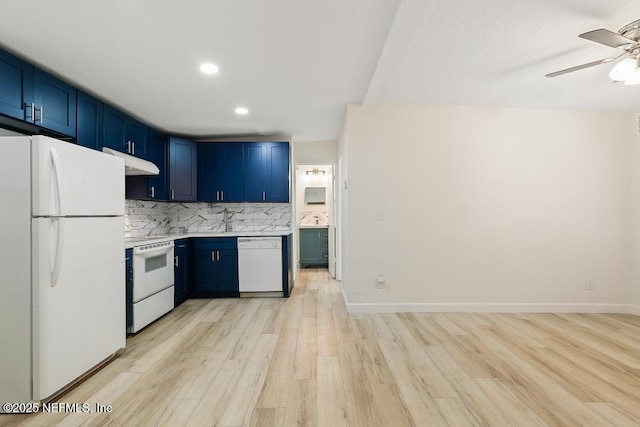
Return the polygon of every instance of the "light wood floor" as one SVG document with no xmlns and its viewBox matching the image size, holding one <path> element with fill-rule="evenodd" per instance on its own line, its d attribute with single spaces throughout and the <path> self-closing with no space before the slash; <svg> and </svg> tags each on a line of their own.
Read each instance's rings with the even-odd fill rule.
<svg viewBox="0 0 640 427">
<path fill-rule="evenodd" d="M 0 425 L 49 426 L 107 425 L 122 426 L 237 426 L 241 425 L 280 426 L 300 425 L 339 426 L 445 426 L 487 425 L 640 426 L 640 317 L 628 315 L 478 314 L 346 314 L 338 285 L 322 270 L 303 271 L 291 299 L 259 299 L 191 300 L 129 340 L 124 354 L 62 397 L 58 401 L 110 405 L 114 408 L 110 414 L 50 414 L 0 416 Z"/>
</svg>

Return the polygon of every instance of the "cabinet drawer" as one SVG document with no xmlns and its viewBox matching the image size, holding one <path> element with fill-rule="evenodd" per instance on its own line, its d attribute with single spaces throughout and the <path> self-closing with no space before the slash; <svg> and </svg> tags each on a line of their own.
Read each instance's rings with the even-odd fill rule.
<svg viewBox="0 0 640 427">
<path fill-rule="evenodd" d="M 206 249 L 210 250 L 227 249 L 237 249 L 237 238 L 233 237 L 226 238 L 198 238 L 195 243 L 197 249 Z"/>
<path fill-rule="evenodd" d="M 174 241 L 175 250 L 186 248 L 188 244 L 188 239 L 178 239 Z"/>
</svg>

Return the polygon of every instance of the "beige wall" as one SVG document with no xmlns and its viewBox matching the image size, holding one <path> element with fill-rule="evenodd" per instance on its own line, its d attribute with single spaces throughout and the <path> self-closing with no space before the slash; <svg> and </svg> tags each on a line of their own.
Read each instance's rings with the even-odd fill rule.
<svg viewBox="0 0 640 427">
<path fill-rule="evenodd" d="M 22 136 L 23 134 L 9 130 L 4 128 L 0 128 L 0 136 Z"/>
<path fill-rule="evenodd" d="M 631 303 L 631 178 L 630 164 L 631 146 L 629 113 L 615 113 L 464 107 L 438 107 L 411 105 L 385 105 L 371 107 L 349 106 L 338 150 L 343 166 L 341 181 L 348 180 L 348 190 L 342 189 L 344 287 L 349 303 L 502 304 L 625 304 Z M 386 276 L 386 289 L 375 289 L 375 278 L 379 274 Z M 586 280 L 593 281 L 594 291 L 585 291 Z M 376 210 L 385 217 L 377 221 Z M 638 286 L 634 298 L 638 302 Z"/>
<path fill-rule="evenodd" d="M 632 230 L 631 234 L 632 238 L 632 246 L 631 269 L 632 273 L 631 286 L 632 302 L 636 314 L 640 315 L 640 120 L 637 119 L 640 117 L 640 111 L 631 115 L 629 125 L 632 143 L 632 147 L 630 159 L 630 165 L 632 181 Z"/>
<path fill-rule="evenodd" d="M 328 164 L 335 164 L 337 160 L 337 141 L 331 141 L 301 142 L 295 141 L 293 143 L 294 160 L 297 165 Z"/>
</svg>

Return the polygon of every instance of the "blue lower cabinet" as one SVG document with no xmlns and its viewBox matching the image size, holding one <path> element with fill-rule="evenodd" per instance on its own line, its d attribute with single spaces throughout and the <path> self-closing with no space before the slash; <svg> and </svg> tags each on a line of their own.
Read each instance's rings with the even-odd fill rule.
<svg viewBox="0 0 640 427">
<path fill-rule="evenodd" d="M 190 241 L 187 239 L 180 239 L 175 241 L 174 258 L 174 289 L 175 293 L 174 298 L 174 305 L 177 306 L 186 300 L 189 296 L 191 279 L 190 275 L 191 271 L 190 263 L 191 259 L 190 254 Z"/>
<path fill-rule="evenodd" d="M 126 328 L 133 326 L 133 249 L 125 249 L 125 267 L 126 275 L 125 279 L 126 293 Z"/>
<path fill-rule="evenodd" d="M 194 268 L 194 285 L 190 295 L 194 297 L 239 297 L 237 238 L 198 238 L 193 240 Z"/>
</svg>

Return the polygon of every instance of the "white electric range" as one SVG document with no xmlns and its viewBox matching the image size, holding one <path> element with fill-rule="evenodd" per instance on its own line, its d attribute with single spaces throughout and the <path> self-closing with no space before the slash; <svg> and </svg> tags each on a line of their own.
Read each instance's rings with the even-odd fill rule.
<svg viewBox="0 0 640 427">
<path fill-rule="evenodd" d="M 135 333 L 174 308 L 174 240 L 166 236 L 143 236 L 124 239 L 128 246 L 132 244 L 133 261 L 133 294 L 132 303 L 133 324 L 129 328 L 128 332 Z"/>
</svg>

